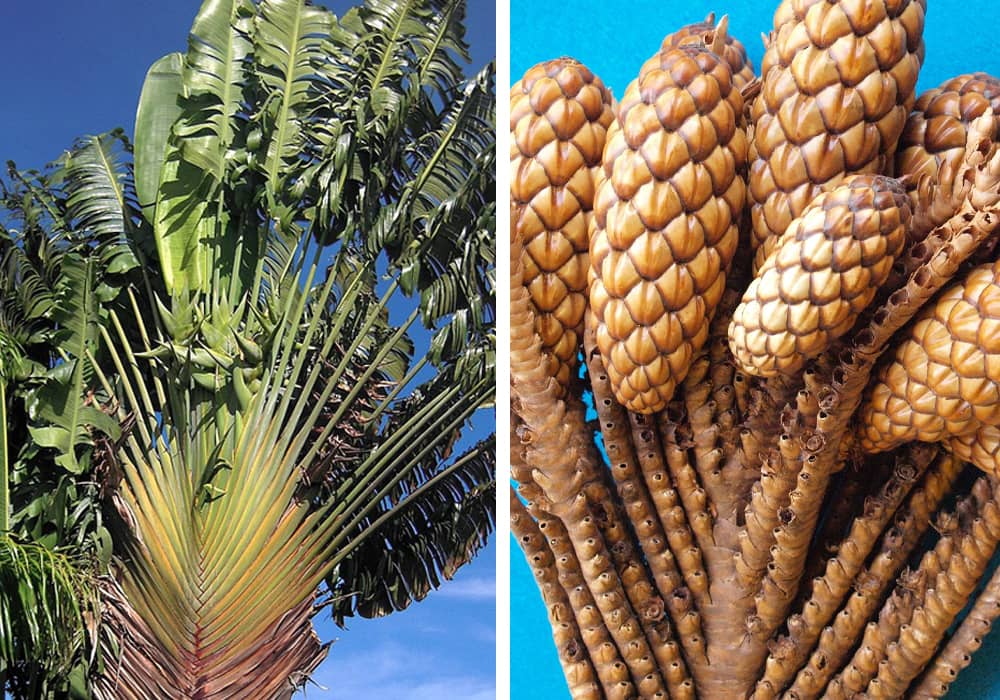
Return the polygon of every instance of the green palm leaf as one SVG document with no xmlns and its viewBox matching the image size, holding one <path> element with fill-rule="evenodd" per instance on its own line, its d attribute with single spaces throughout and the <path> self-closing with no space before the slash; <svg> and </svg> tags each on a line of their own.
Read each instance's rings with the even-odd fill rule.
<svg viewBox="0 0 1000 700">
<path fill-rule="evenodd" d="M 496 485 L 492 444 L 480 443 L 446 466 L 429 469 L 421 479 L 411 479 L 357 526 L 358 542 L 327 578 L 331 613 L 338 625 L 343 626 L 346 618 L 356 614 L 366 617 L 378 617 L 406 608 L 411 602 L 421 600 L 445 578 L 449 578 L 484 546 L 490 530 L 484 523 L 493 523 Z"/>
<path fill-rule="evenodd" d="M 53 317 L 59 325 L 59 342 L 67 350 L 65 359 L 47 372 L 45 383 L 28 396 L 28 410 L 33 422 L 30 432 L 37 445 L 57 450 L 56 463 L 76 475 L 89 467 L 89 455 L 85 453 L 83 462 L 79 458 L 78 447 L 93 445 L 92 429 L 114 437 L 118 435 L 118 422 L 87 399 L 86 390 L 92 377 L 93 367 L 89 356 L 96 344 L 97 326 L 97 304 L 95 288 L 95 262 L 93 258 L 84 260 L 75 255 L 67 255 L 62 262 L 62 284 Z"/>
<path fill-rule="evenodd" d="M 143 207 L 143 214 L 150 223 L 154 221 L 154 212 L 164 159 L 171 130 L 174 123 L 181 115 L 181 100 L 188 95 L 183 80 L 183 54 L 171 53 L 158 60 L 149 68 L 144 81 L 136 115 L 135 139 L 135 183 L 138 200 Z"/>
<path fill-rule="evenodd" d="M 268 0 L 260 4 L 255 23 L 254 46 L 254 66 L 263 91 L 263 106 L 258 115 L 256 126 L 262 134 L 263 157 L 261 166 L 266 179 L 266 191 L 271 210 L 289 194 L 285 190 L 299 175 L 304 164 L 302 157 L 306 144 L 304 128 L 317 99 L 316 88 L 316 66 L 329 51 L 330 33 L 335 19 L 332 14 L 303 0 Z M 295 207 L 293 202 L 285 210 Z"/>
<path fill-rule="evenodd" d="M 63 164 L 67 214 L 74 232 L 74 238 L 97 242 L 97 247 L 102 259 L 102 270 L 110 275 L 123 274 L 140 266 L 131 242 L 139 239 L 133 218 L 139 209 L 127 159 L 129 155 L 129 144 L 120 130 L 100 136 L 82 138 L 65 158 Z"/>
<path fill-rule="evenodd" d="M 163 161 L 156 203 L 154 232 L 167 291 L 208 289 L 222 281 L 229 281 L 237 258 L 236 247 L 226 234 L 230 219 L 224 212 L 221 189 L 227 169 L 226 152 L 233 146 L 239 127 L 237 123 L 246 84 L 246 59 L 252 48 L 247 37 L 253 7 L 248 0 L 205 0 L 192 28 L 182 76 L 184 97 L 181 101 L 181 114 L 173 126 Z"/>
<path fill-rule="evenodd" d="M 65 555 L 30 542 L 21 542 L 5 534 L 0 534 L 0 668 L 20 667 L 18 676 L 41 674 L 55 681 L 67 675 L 77 654 L 85 643 L 86 629 L 84 613 L 94 602 L 93 586 L 76 562 Z"/>
</svg>

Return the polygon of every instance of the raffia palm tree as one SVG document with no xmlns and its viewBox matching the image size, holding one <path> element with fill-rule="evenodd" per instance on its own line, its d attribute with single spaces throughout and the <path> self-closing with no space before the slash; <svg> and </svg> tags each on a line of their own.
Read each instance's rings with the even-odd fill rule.
<svg viewBox="0 0 1000 700">
<path fill-rule="evenodd" d="M 493 439 L 470 440 L 470 418 L 492 404 L 494 385 L 494 92 L 492 64 L 468 80 L 462 75 L 464 5 L 458 1 L 369 2 L 339 17 L 303 1 L 207 0 L 195 20 L 187 53 L 167 55 L 150 68 L 138 107 L 134 151 L 121 134 L 81 140 L 39 192 L 26 193 L 33 205 L 52 204 L 41 218 L 54 240 L 84 238 L 88 245 L 62 253 L 58 269 L 75 333 L 58 335 L 31 419 L 32 441 L 63 470 L 95 485 L 100 517 L 81 525 L 93 542 L 112 544 L 109 575 L 102 579 L 101 667 L 91 690 L 99 698 L 288 698 L 328 652 L 311 628 L 311 617 L 324 606 L 340 624 L 350 615 L 382 616 L 420 599 L 474 555 L 493 527 L 495 491 Z M 25 528 L 39 518 L 22 512 Z"/>
</svg>

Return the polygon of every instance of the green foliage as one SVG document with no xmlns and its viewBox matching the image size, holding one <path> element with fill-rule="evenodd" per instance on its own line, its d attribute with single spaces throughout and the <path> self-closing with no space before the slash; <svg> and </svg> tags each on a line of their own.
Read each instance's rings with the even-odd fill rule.
<svg viewBox="0 0 1000 700">
<path fill-rule="evenodd" d="M 180 115 L 172 125 L 161 170 L 154 215 L 155 238 L 167 291 L 173 293 L 189 290 L 203 291 L 214 285 L 225 284 L 239 276 L 232 272 L 238 261 L 237 250 L 243 243 L 234 242 L 222 196 L 222 188 L 227 169 L 227 153 L 235 144 L 237 116 L 241 109 L 246 78 L 246 60 L 251 48 L 247 36 L 254 7 L 248 0 L 206 0 L 193 25 L 181 77 Z M 146 138 L 154 138 L 159 143 L 160 131 L 136 132 L 136 139 L 143 151 L 153 151 L 156 145 L 147 145 Z"/>
<path fill-rule="evenodd" d="M 181 100 L 186 97 L 182 75 L 183 63 L 183 53 L 171 53 L 158 60 L 149 68 L 143 85 L 136 116 L 136 148 L 134 163 L 137 199 L 143 208 L 143 215 L 148 222 L 154 221 L 155 207 L 163 163 L 172 126 L 181 114 Z"/>
<path fill-rule="evenodd" d="M 12 691 L 31 689 L 36 697 L 52 697 L 56 691 L 67 692 L 73 666 L 87 643 L 88 625 L 85 615 L 93 615 L 96 605 L 93 583 L 81 572 L 80 563 L 64 554 L 30 542 L 21 542 L 6 535 L 0 535 L 0 669 L 11 679 Z"/>
<path fill-rule="evenodd" d="M 34 423 L 29 432 L 38 446 L 57 450 L 56 464 L 75 474 L 79 474 L 89 466 L 89 454 L 85 452 L 84 462 L 79 461 L 77 453 L 79 446 L 92 446 L 91 432 L 95 429 L 113 438 L 118 438 L 118 422 L 94 403 L 93 397 L 87 395 L 87 388 L 92 385 L 92 364 L 90 358 L 97 341 L 97 296 L 95 288 L 95 258 L 85 260 L 71 254 L 63 258 L 61 282 L 51 316 L 59 328 L 52 338 L 62 351 L 61 361 L 46 372 L 44 383 L 30 394 L 27 400 L 28 413 Z"/>
<path fill-rule="evenodd" d="M 82 139 L 45 173 L 11 173 L 0 212 L 0 321 L 24 348 L 27 360 L 12 386 L 11 443 L 14 529 L 50 547 L 71 545 L 114 576 L 102 589 L 105 628 L 100 651 L 129 673 L 128 689 L 98 674 L 93 691 L 97 697 L 152 697 L 170 686 L 190 695 L 210 682 L 240 689 L 248 697 L 276 697 L 326 654 L 307 629 L 314 596 L 324 580 L 338 623 L 353 614 L 384 615 L 423 597 L 477 552 L 493 529 L 495 479 L 493 438 L 469 445 L 470 420 L 493 402 L 495 363 L 495 93 L 493 64 L 465 79 L 464 4 L 451 0 L 369 1 L 340 18 L 304 0 L 206 0 L 193 25 L 187 52 L 162 58 L 148 71 L 137 116 L 135 157 L 121 132 Z M 264 672 L 280 648 L 284 671 Z"/>
</svg>

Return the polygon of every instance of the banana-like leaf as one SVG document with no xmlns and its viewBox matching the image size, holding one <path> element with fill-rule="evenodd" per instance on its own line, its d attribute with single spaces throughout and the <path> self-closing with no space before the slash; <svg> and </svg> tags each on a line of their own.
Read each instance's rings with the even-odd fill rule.
<svg viewBox="0 0 1000 700">
<path fill-rule="evenodd" d="M 182 114 L 181 99 L 187 95 L 182 76 L 183 64 L 183 54 L 174 52 L 161 58 L 152 64 L 145 77 L 138 105 L 134 138 L 135 150 L 134 163 L 136 192 L 146 220 L 152 223 L 163 164 L 170 132 L 174 123 Z"/>
<path fill-rule="evenodd" d="M 234 143 L 246 82 L 246 59 L 252 48 L 248 36 L 253 7 L 249 0 L 205 0 L 192 28 L 182 76 L 184 93 L 181 114 L 173 126 L 163 161 L 156 201 L 154 233 L 165 283 L 169 292 L 210 290 L 216 281 L 227 282 L 239 272 L 234 270 L 238 243 L 230 229 L 221 189 L 227 168 L 226 155 Z"/>
<path fill-rule="evenodd" d="M 88 465 L 87 461 L 81 462 L 77 453 L 78 446 L 93 444 L 92 431 L 97 430 L 116 439 L 119 433 L 119 422 L 101 410 L 86 393 L 93 375 L 88 353 L 96 347 L 97 303 L 95 293 L 95 263 L 93 258 L 83 259 L 75 255 L 67 255 L 62 262 L 63 284 L 54 315 L 60 327 L 59 339 L 67 354 L 66 359 L 47 372 L 45 383 L 28 396 L 28 409 L 33 422 L 30 431 L 37 445 L 57 450 L 56 463 L 72 473 L 81 473 Z"/>
<path fill-rule="evenodd" d="M 334 21 L 333 15 L 326 9 L 309 4 L 306 0 L 266 0 L 260 4 L 255 24 L 254 45 L 254 63 L 259 80 L 265 91 L 264 104 L 256 126 L 262 131 L 264 153 L 262 167 L 266 180 L 266 193 L 272 209 L 287 196 L 286 185 L 294 181 L 304 165 L 302 157 L 306 142 L 303 130 L 318 99 L 316 87 L 316 67 L 329 53 L 330 34 Z"/>
</svg>

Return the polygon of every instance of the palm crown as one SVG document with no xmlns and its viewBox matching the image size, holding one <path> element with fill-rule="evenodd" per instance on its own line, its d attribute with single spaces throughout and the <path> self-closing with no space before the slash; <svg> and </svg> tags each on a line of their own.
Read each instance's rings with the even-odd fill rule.
<svg viewBox="0 0 1000 700">
<path fill-rule="evenodd" d="M 112 568 L 102 580 L 104 671 L 94 675 L 96 697 L 287 697 L 327 653 L 309 626 L 318 604 L 329 606 L 334 618 L 385 615 L 419 599 L 472 557 L 492 529 L 495 487 L 493 438 L 470 440 L 470 418 L 493 403 L 494 379 L 495 102 L 492 64 L 464 79 L 464 4 L 456 1 L 368 2 L 340 17 L 302 0 L 206 0 L 193 25 L 186 54 L 170 54 L 151 66 L 139 101 L 134 148 L 120 132 L 82 140 L 47 174 L 14 175 L 5 199 L 8 264 L 4 267 L 5 314 L 36 364 L 20 390 L 29 409 L 20 438 L 16 523 L 40 536 L 80 510 L 56 540 L 89 543 Z M 39 506 L 42 483 L 67 490 L 61 505 Z"/>
</svg>

